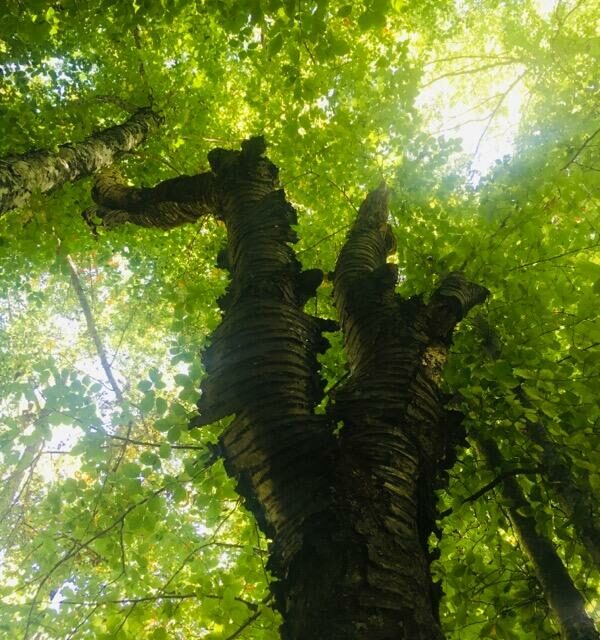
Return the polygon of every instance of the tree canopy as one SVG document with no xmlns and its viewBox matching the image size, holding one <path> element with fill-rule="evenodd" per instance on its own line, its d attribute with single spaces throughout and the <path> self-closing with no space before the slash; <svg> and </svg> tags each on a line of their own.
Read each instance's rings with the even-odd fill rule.
<svg viewBox="0 0 600 640">
<path fill-rule="evenodd" d="M 162 208 L 157 216 L 188 215 L 188 224 L 154 224 L 144 188 L 209 171 L 208 155 L 214 148 L 239 149 L 243 140 L 263 135 L 288 198 L 298 213 L 296 253 L 304 268 L 331 272 L 366 193 L 386 181 L 397 254 L 397 292 L 429 299 L 450 274 L 461 273 L 490 292 L 458 327 L 442 378 L 449 408 L 463 413 L 466 436 L 438 494 L 437 535 L 431 535 L 432 571 L 444 591 L 439 610 L 444 633 L 451 640 L 483 638 L 549 640 L 561 633 L 546 590 L 522 539 L 527 522 L 556 551 L 592 619 L 600 619 L 599 429 L 600 155 L 598 4 L 587 0 L 426 1 L 378 0 L 132 0 L 7 2 L 0 10 L 0 337 L 0 636 L 8 638 L 191 638 L 268 640 L 278 638 L 280 621 L 269 590 L 268 543 L 224 469 L 217 442 L 228 418 L 189 430 L 205 373 L 200 355 L 222 318 L 217 302 L 229 283 L 218 257 L 227 233 L 218 218 Z M 330 348 L 319 356 L 328 398 L 349 374 L 340 334 L 329 333 Z M 104 208 L 114 183 L 135 186 L 139 217 Z M 335 319 L 332 278 L 326 278 L 306 306 L 315 317 Z M 15 192 L 15 184 L 36 170 L 33 189 Z"/>
</svg>

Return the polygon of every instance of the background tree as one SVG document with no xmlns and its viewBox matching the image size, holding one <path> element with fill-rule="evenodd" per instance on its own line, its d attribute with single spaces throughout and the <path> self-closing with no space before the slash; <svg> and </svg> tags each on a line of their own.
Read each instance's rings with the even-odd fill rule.
<svg viewBox="0 0 600 640">
<path fill-rule="evenodd" d="M 591 523 L 597 514 L 597 392 L 598 193 L 596 9 L 592 3 L 419 4 L 418 8 L 394 2 L 234 3 L 100 2 L 84 6 L 64 1 L 2 8 L 2 157 L 78 142 L 124 120 L 138 107 L 150 105 L 166 122 L 118 166 L 127 181 L 142 187 L 207 171 L 206 154 L 215 147 L 238 148 L 241 140 L 262 132 L 298 218 L 297 254 L 305 267 L 333 271 L 345 236 L 367 191 L 385 179 L 391 188 L 391 223 L 398 241 L 400 295 L 431 294 L 450 272 L 460 271 L 492 292 L 485 305 L 460 327 L 444 376 L 452 407 L 466 413 L 466 431 L 495 442 L 506 464 L 501 474 L 520 468 L 531 472 L 514 475 L 528 502 L 538 529 L 561 556 L 592 617 L 597 616 L 597 572 L 586 553 Z M 79 214 L 91 205 L 89 182 L 73 183 L 4 216 L 1 222 L 2 472 L 2 632 L 8 637 L 276 637 L 279 623 L 267 591 L 266 543 L 245 511 L 212 448 L 226 420 L 187 432 L 204 372 L 198 353 L 221 320 L 216 302 L 228 282 L 214 261 L 226 238 L 223 227 L 210 217 L 171 230 L 97 227 L 98 239 Z M 428 542 L 441 553 L 433 568 L 443 584 L 442 625 L 449 638 L 551 638 L 557 631 L 542 590 L 524 560 L 500 500 L 498 475 L 466 445 L 439 496 L 443 537 Z M 347 368 L 337 335 L 320 359 L 331 395 L 342 391 Z M 567 468 L 583 508 L 565 509 L 547 454 L 552 449 Z M 325 281 L 306 310 L 316 317 L 333 318 L 330 281 Z M 100 362 L 101 350 L 124 399 L 118 398 Z M 462 154 L 452 135 L 462 135 L 476 162 Z M 484 156 L 509 152 L 488 172 Z M 87 299 L 97 339 L 82 308 L 82 291 Z M 545 445 L 534 437 L 531 425 L 542 425 Z M 491 144 L 498 133 L 514 145 Z M 468 120 L 482 120 L 475 136 L 469 127 Z M 74 267 L 81 284 L 79 295 L 69 267 Z M 490 483 L 494 489 L 469 499 Z"/>
</svg>

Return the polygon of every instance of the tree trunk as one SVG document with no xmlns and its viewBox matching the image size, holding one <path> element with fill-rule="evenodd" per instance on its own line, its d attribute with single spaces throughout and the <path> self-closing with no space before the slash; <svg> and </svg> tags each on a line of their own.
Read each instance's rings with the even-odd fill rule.
<svg viewBox="0 0 600 640">
<path fill-rule="evenodd" d="M 339 314 L 350 366 L 350 378 L 336 393 L 326 415 L 314 413 L 324 389 L 316 356 L 329 346 L 321 332 L 336 330 L 337 323 L 307 315 L 302 309 L 324 277 L 318 269 L 303 271 L 289 243 L 295 243 L 296 214 L 278 184 L 278 170 L 264 155 L 264 140 L 255 138 L 243 144 L 241 152 L 214 150 L 209 155 L 211 173 L 176 179 L 146 190 L 124 187 L 114 179 L 102 182 L 95 189 L 96 202 L 140 225 L 170 224 L 209 210 L 227 226 L 227 245 L 217 261 L 232 273 L 229 289 L 219 302 L 224 316 L 203 356 L 207 376 L 201 385 L 200 414 L 191 424 L 197 427 L 234 415 L 219 441 L 226 469 L 271 543 L 268 567 L 274 577 L 275 605 L 283 617 L 283 640 L 353 640 L 442 640 L 437 614 L 438 595 L 429 575 L 428 539 L 435 523 L 435 488 L 444 469 L 452 464 L 454 444 L 462 439 L 455 413 L 446 411 L 438 385 L 454 327 L 472 306 L 484 300 L 488 291 L 465 280 L 459 273 L 448 276 L 427 304 L 419 297 L 404 300 L 394 292 L 398 269 L 385 261 L 396 242 L 387 221 L 387 190 L 383 185 L 364 202 L 333 273 L 335 303 Z M 176 209 L 187 206 L 181 217 Z"/>
<path fill-rule="evenodd" d="M 542 454 L 543 472 L 549 481 L 549 485 L 573 526 L 596 568 L 600 571 L 600 529 L 595 519 L 595 511 L 590 489 L 585 490 L 579 486 L 567 464 L 541 424 L 528 422 L 526 427 L 526 431 L 531 440 L 542 448 Z"/>
<path fill-rule="evenodd" d="M 52 191 L 67 182 L 71 182 L 92 174 L 114 162 L 120 155 L 137 147 L 145 138 L 148 132 L 160 124 L 162 119 L 150 109 L 145 108 L 139 110 L 121 125 L 114 126 L 94 134 L 81 142 L 65 144 L 56 152 L 45 150 L 31 152 L 15 157 L 7 157 L 0 160 L 0 215 L 10 210 L 26 205 L 33 193 L 44 193 Z"/>
<path fill-rule="evenodd" d="M 396 270 L 384 260 L 393 247 L 393 235 L 387 223 L 387 191 L 380 187 L 364 204 L 334 272 L 335 300 L 341 318 L 352 374 L 337 394 L 327 416 L 315 414 L 314 408 L 323 396 L 316 355 L 328 346 L 320 331 L 333 329 L 333 325 L 301 311 L 323 276 L 315 270 L 303 272 L 288 242 L 295 242 L 295 212 L 278 188 L 276 168 L 261 155 L 262 147 L 247 145 L 241 153 L 227 152 L 212 164 L 223 195 L 219 213 L 229 232 L 225 259 L 233 279 L 221 303 L 225 315 L 203 357 L 208 377 L 203 382 L 196 427 L 235 414 L 220 440 L 227 472 L 238 480 L 238 489 L 272 543 L 269 563 L 276 606 L 283 616 L 282 637 L 286 640 L 306 639 L 442 640 L 437 617 L 437 597 L 430 578 L 427 541 L 434 524 L 434 485 L 445 465 L 455 421 L 443 408 L 438 383 L 454 326 L 472 305 L 482 301 L 488 292 L 456 275 L 449 278 L 426 305 L 420 298 L 403 300 L 394 293 Z M 338 438 L 334 434 L 336 422 L 344 424 Z"/>
<path fill-rule="evenodd" d="M 585 603 L 580 593 L 574 585 L 568 572 L 550 540 L 539 533 L 536 529 L 535 519 L 529 514 L 531 508 L 515 477 L 505 477 L 502 487 L 502 496 L 507 506 L 510 519 L 522 550 L 530 560 L 545 597 L 557 621 L 563 640 L 598 640 L 600 636 L 596 630 L 593 622 L 585 610 Z M 476 442 L 476 447 L 492 468 L 499 471 L 502 467 L 502 457 L 496 444 L 489 440 L 469 435 Z"/>
<path fill-rule="evenodd" d="M 572 524 L 577 536 L 583 545 L 596 569 L 600 571 L 600 527 L 598 523 L 598 505 L 594 502 L 592 488 L 584 485 L 575 478 L 567 462 L 545 428 L 543 423 L 538 417 L 538 421 L 526 420 L 525 433 L 529 439 L 541 448 L 541 472 L 549 487 Z M 481 317 L 476 317 L 475 320 L 486 351 L 492 360 L 498 358 L 501 351 L 501 341 L 496 331 Z M 516 394 L 523 406 L 536 412 L 540 415 L 539 411 L 521 388 L 517 387 Z M 521 384 L 525 381 L 520 379 Z"/>
</svg>

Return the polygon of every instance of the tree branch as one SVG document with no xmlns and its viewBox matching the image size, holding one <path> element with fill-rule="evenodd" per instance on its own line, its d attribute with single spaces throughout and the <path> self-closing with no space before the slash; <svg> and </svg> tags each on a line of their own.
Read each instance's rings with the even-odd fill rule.
<svg viewBox="0 0 600 640">
<path fill-rule="evenodd" d="M 162 118 L 150 109 L 140 109 L 122 124 L 105 129 L 90 136 L 81 142 L 63 144 L 56 153 L 48 150 L 34 151 L 17 156 L 0 159 L 0 213 L 25 206 L 34 192 L 45 193 L 55 190 L 67 182 L 71 182 L 92 174 L 109 165 L 122 154 L 130 151 L 142 143 L 148 133 L 162 123 Z"/>
<path fill-rule="evenodd" d="M 123 394 L 114 376 L 101 340 L 86 296 L 75 264 L 71 256 L 67 253 L 64 257 L 69 270 L 70 277 L 72 285 L 81 306 L 86 322 L 88 332 L 94 344 L 103 369 L 113 391 L 119 403 L 123 402 Z"/>
<path fill-rule="evenodd" d="M 462 501 L 461 506 L 475 501 L 486 493 L 492 490 L 506 479 L 521 474 L 540 474 L 540 468 L 517 468 L 503 472 L 491 481 L 482 487 L 477 491 Z M 438 518 L 441 519 L 448 516 L 454 512 L 454 508 L 448 508 L 439 514 Z"/>
<path fill-rule="evenodd" d="M 98 206 L 83 213 L 84 217 L 89 224 L 93 214 L 100 218 L 105 227 L 110 228 L 125 222 L 130 222 L 139 226 L 168 229 L 190 222 L 194 222 L 202 216 L 211 214 L 218 215 L 220 200 L 220 191 L 217 186 L 215 176 L 212 171 L 192 176 L 181 176 L 166 180 L 151 188 L 138 188 L 123 184 L 117 171 L 109 168 L 97 176 L 92 191 L 92 198 Z"/>
<path fill-rule="evenodd" d="M 593 132 L 593 133 L 589 135 L 586 139 L 571 158 L 561 169 L 561 171 L 565 171 L 571 164 L 575 162 L 578 157 L 588 145 L 600 132 L 600 127 Z"/>
</svg>

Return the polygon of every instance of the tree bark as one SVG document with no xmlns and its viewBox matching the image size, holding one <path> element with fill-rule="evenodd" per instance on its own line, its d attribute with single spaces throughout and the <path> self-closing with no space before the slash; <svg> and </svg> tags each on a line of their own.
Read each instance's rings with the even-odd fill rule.
<svg viewBox="0 0 600 640">
<path fill-rule="evenodd" d="M 97 205 L 84 212 L 86 220 L 93 223 L 93 216 L 98 217 L 105 228 L 111 228 L 127 222 L 144 227 L 168 229 L 198 220 L 202 216 L 213 214 L 219 209 L 221 196 L 213 171 L 191 176 L 179 176 L 162 182 L 152 188 L 138 188 L 122 184 L 118 172 L 111 167 L 97 174 L 91 196 Z"/>
<path fill-rule="evenodd" d="M 90 136 L 82 142 L 62 145 L 57 152 L 46 150 L 35 151 L 14 157 L 7 157 L 0 160 L 0 215 L 10 210 L 25 206 L 33 194 L 50 192 L 67 182 L 71 182 L 90 175 L 111 164 L 122 154 L 132 150 L 142 142 L 148 133 L 162 122 L 161 118 L 150 109 L 145 108 L 139 110 L 121 125 L 111 127 Z"/>
<path fill-rule="evenodd" d="M 240 153 L 225 152 L 211 164 L 222 194 L 219 216 L 228 229 L 228 244 L 221 261 L 231 270 L 231 285 L 220 303 L 225 315 L 203 357 L 206 370 L 195 427 L 235 415 L 219 441 L 227 470 L 265 534 L 273 540 L 268 567 L 276 580 L 270 585 L 283 620 L 282 636 L 285 640 L 318 639 L 429 640 L 442 638 L 436 613 L 437 599 L 430 577 L 427 541 L 434 524 L 434 486 L 451 447 L 453 416 L 442 408 L 443 398 L 437 385 L 454 326 L 472 305 L 482 301 L 488 292 L 456 274 L 449 278 L 426 305 L 420 298 L 402 300 L 394 293 L 395 269 L 384 261 L 394 242 L 388 225 L 386 189 L 377 190 L 364 204 L 334 273 L 336 297 L 351 366 L 351 378 L 338 392 L 326 417 L 313 410 L 322 397 L 323 383 L 319 378 L 316 355 L 328 346 L 320 331 L 334 329 L 334 324 L 307 315 L 301 308 L 319 284 L 322 274 L 315 270 L 303 272 L 288 242 L 295 242 L 295 212 L 278 188 L 276 168 L 262 156 L 262 147 L 254 141 Z M 337 421 L 344 423 L 339 438 L 334 433 Z"/>
<path fill-rule="evenodd" d="M 598 640 L 600 636 L 596 630 L 592 619 L 587 615 L 583 598 L 573 583 L 568 572 L 550 540 L 537 531 L 534 517 L 528 514 L 531 509 L 515 477 L 506 477 L 502 486 L 502 496 L 507 507 L 509 516 L 521 548 L 530 561 L 545 597 L 557 621 L 563 640 Z M 502 457 L 496 444 L 489 440 L 469 435 L 476 444 L 476 448 L 492 468 L 499 471 L 502 467 Z"/>
<path fill-rule="evenodd" d="M 219 442 L 226 469 L 271 543 L 268 567 L 274 578 L 271 588 L 283 620 L 283 639 L 442 640 L 437 614 L 437 594 L 429 574 L 428 539 L 435 522 L 435 489 L 444 469 L 453 463 L 453 447 L 462 437 L 455 413 L 446 411 L 439 383 L 454 327 L 473 305 L 483 302 L 488 292 L 456 273 L 448 277 L 425 304 L 421 297 L 404 300 L 394 292 L 398 269 L 385 261 L 396 242 L 387 221 L 387 188 L 375 190 L 363 204 L 333 273 L 335 304 L 339 314 L 351 370 L 347 382 L 337 390 L 326 415 L 314 412 L 324 393 L 316 355 L 329 346 L 321 332 L 336 330 L 336 323 L 307 315 L 302 309 L 324 277 L 319 270 L 303 271 L 289 243 L 295 243 L 296 213 L 279 187 L 277 169 L 264 155 L 264 141 L 255 138 L 243 144 L 241 152 L 214 150 L 209 156 L 211 173 L 172 180 L 147 190 L 124 187 L 114 178 L 95 188 L 95 201 L 113 211 L 125 211 L 131 223 L 157 225 L 186 220 L 175 211 L 184 203 L 199 213 L 210 212 L 225 223 L 228 243 L 217 262 L 231 273 L 230 287 L 220 301 L 224 316 L 203 356 L 206 373 L 198 403 L 200 414 L 190 425 L 198 427 L 233 415 Z M 164 205 L 174 205 L 173 218 L 163 219 Z"/>
<path fill-rule="evenodd" d="M 441 472 L 453 462 L 453 446 L 462 439 L 454 413 L 444 410 L 444 398 L 438 387 L 454 327 L 473 305 L 483 302 L 488 291 L 467 281 L 458 273 L 449 277 L 433 295 L 428 305 L 419 296 L 405 301 L 395 291 L 397 266 L 386 263 L 386 256 L 395 250 L 393 231 L 387 223 L 387 190 L 384 185 L 367 197 L 339 257 L 334 274 L 334 299 L 340 318 L 350 370 L 349 380 L 336 392 L 330 414 L 342 423 L 336 472 L 336 516 L 353 541 L 349 549 L 330 549 L 339 559 L 338 569 L 342 579 L 330 586 L 333 596 L 328 614 L 334 618 L 338 608 L 351 624 L 341 621 L 331 637 L 442 639 L 437 616 L 438 595 L 430 577 L 428 539 L 434 527 L 435 511 L 434 487 L 439 486 Z"/>
</svg>

